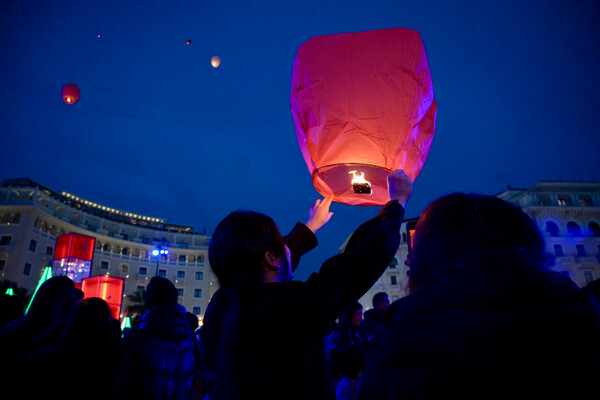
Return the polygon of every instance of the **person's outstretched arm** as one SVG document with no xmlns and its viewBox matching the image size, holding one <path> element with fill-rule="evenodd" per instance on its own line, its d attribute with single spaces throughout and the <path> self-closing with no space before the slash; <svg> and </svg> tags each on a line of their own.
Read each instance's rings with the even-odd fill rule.
<svg viewBox="0 0 600 400">
<path fill-rule="evenodd" d="M 314 205 L 310 207 L 308 221 L 304 224 L 298 222 L 289 234 L 283 238 L 291 253 L 291 261 L 292 271 L 295 271 L 298 266 L 301 257 L 309 251 L 316 247 L 318 243 L 317 239 L 315 235 L 318 230 L 326 224 L 330 220 L 333 213 L 328 211 L 334 196 L 316 200 Z"/>
</svg>

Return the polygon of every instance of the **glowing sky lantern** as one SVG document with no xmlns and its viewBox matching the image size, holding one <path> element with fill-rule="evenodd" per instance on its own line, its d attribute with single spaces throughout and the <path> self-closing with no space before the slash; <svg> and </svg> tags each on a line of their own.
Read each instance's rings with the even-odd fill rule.
<svg viewBox="0 0 600 400">
<path fill-rule="evenodd" d="M 413 181 L 417 177 L 427 157 L 434 135 L 437 107 L 434 100 L 433 87 L 425 50 L 419 32 L 402 28 L 318 36 L 311 39 L 300 46 L 294 60 L 290 102 L 299 145 L 317 191 L 324 196 L 334 195 L 334 201 L 354 205 L 382 205 L 388 200 L 387 177 L 390 171 L 402 168 Z"/>
<path fill-rule="evenodd" d="M 191 44 L 191 40 L 187 40 L 186 44 L 189 45 Z"/>
<path fill-rule="evenodd" d="M 213 56 L 211 59 L 211 65 L 215 68 L 219 67 L 221 61 L 220 57 L 216 56 Z"/>
<path fill-rule="evenodd" d="M 79 100 L 80 96 L 80 92 L 77 85 L 75 84 L 67 84 L 63 86 L 62 91 L 62 97 L 64 102 L 68 104 L 73 104 Z"/>
</svg>

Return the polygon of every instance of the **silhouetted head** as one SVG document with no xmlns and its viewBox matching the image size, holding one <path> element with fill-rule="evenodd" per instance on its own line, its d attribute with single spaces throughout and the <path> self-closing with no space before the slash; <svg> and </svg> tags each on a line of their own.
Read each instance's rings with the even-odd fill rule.
<svg viewBox="0 0 600 400">
<path fill-rule="evenodd" d="M 81 291 L 75 288 L 74 282 L 69 278 L 65 276 L 56 276 L 45 281 L 40 287 L 34 297 L 26 317 L 28 323 L 34 331 L 44 332 L 53 325 L 66 319 L 75 304 L 81 297 Z"/>
<path fill-rule="evenodd" d="M 185 313 L 185 317 L 186 317 L 193 332 L 194 332 L 198 329 L 199 325 L 199 320 L 198 316 L 188 311 Z"/>
<path fill-rule="evenodd" d="M 454 193 L 437 199 L 426 208 L 417 222 L 413 250 L 410 262 L 410 285 L 412 289 L 425 285 L 437 279 L 442 270 L 450 268 L 457 273 L 475 274 L 492 269 L 505 269 L 528 265 L 539 267 L 549 264 L 551 260 L 545 252 L 544 240 L 533 220 L 515 205 L 494 197 L 474 194 Z"/>
<path fill-rule="evenodd" d="M 373 308 L 378 309 L 387 309 L 389 306 L 389 298 L 387 293 L 385 292 L 378 292 L 373 296 L 372 300 Z"/>
<path fill-rule="evenodd" d="M 351 306 L 346 309 L 339 317 L 339 326 L 346 328 L 353 327 L 358 328 L 362 321 L 362 312 L 363 306 L 358 302 L 354 302 Z"/>
<path fill-rule="evenodd" d="M 146 288 L 145 297 L 145 301 L 147 309 L 150 309 L 157 306 L 172 304 L 177 303 L 178 293 L 176 288 L 171 281 L 163 277 L 157 276 L 151 278 Z"/>
<path fill-rule="evenodd" d="M 265 253 L 270 252 L 276 257 L 285 258 L 286 253 L 283 239 L 274 221 L 268 216 L 252 211 L 236 211 L 231 213 L 218 224 L 211 239 L 209 247 L 209 259 L 211 267 L 218 279 L 221 287 L 226 288 L 231 287 L 243 282 L 262 282 L 265 266 Z"/>
<path fill-rule="evenodd" d="M 8 323 L 13 321 L 23 316 L 24 314 L 24 305 L 22 301 L 16 296 L 5 294 L 0 294 L 0 328 L 1 328 Z"/>
</svg>

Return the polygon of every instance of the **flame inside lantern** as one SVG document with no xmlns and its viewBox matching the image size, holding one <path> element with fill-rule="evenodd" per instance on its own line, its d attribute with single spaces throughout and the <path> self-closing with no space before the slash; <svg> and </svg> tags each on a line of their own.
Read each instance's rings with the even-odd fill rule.
<svg viewBox="0 0 600 400">
<path fill-rule="evenodd" d="M 360 194 L 371 194 L 372 192 L 371 187 L 371 183 L 364 179 L 364 172 L 358 172 L 354 170 L 349 172 L 353 177 L 351 182 L 355 193 Z"/>
</svg>

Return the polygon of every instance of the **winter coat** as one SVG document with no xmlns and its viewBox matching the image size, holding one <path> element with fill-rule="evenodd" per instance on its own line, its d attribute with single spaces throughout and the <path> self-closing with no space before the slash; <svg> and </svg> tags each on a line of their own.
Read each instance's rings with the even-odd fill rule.
<svg viewBox="0 0 600 400">
<path fill-rule="evenodd" d="M 450 268 L 440 271 L 441 278 L 431 285 L 424 287 L 391 305 L 384 324 L 375 334 L 370 344 L 360 390 L 360 399 L 428 399 L 455 398 L 466 399 L 577 398 L 587 390 L 591 394 L 598 377 L 599 345 L 598 315 L 587 296 L 568 277 L 556 272 L 528 267 L 520 267 L 512 269 L 490 270 L 477 274 L 466 274 Z"/>
<path fill-rule="evenodd" d="M 194 382 L 195 374 L 195 361 L 194 344 L 192 331 L 185 314 L 185 308 L 178 304 L 170 304 L 155 307 L 146 312 L 141 318 L 137 328 L 130 330 L 123 340 L 123 360 L 119 372 L 113 398 L 124 399 L 196 399 Z"/>
<path fill-rule="evenodd" d="M 211 386 L 211 400 L 232 399 L 329 399 L 333 394 L 327 368 L 324 348 L 325 338 L 336 318 L 372 286 L 389 265 L 399 245 L 399 232 L 404 210 L 395 200 L 382 208 L 377 216 L 361 225 L 351 237 L 343 253 L 336 255 L 325 262 L 318 273 L 313 273 L 305 282 L 293 281 L 267 284 L 249 283 L 218 291 L 212 298 L 204 318 L 203 343 L 206 349 L 214 351 L 213 357 L 207 352 L 208 380 Z M 292 252 L 292 259 L 297 261 L 317 240 L 309 229 L 300 223 L 286 241 Z M 308 246 L 297 245 L 303 242 Z"/>
<path fill-rule="evenodd" d="M 378 328 L 382 323 L 387 310 L 379 309 L 374 309 L 376 308 L 365 311 L 363 321 L 361 325 L 360 331 L 360 335 L 364 340 L 368 340 L 371 336 Z"/>
</svg>

